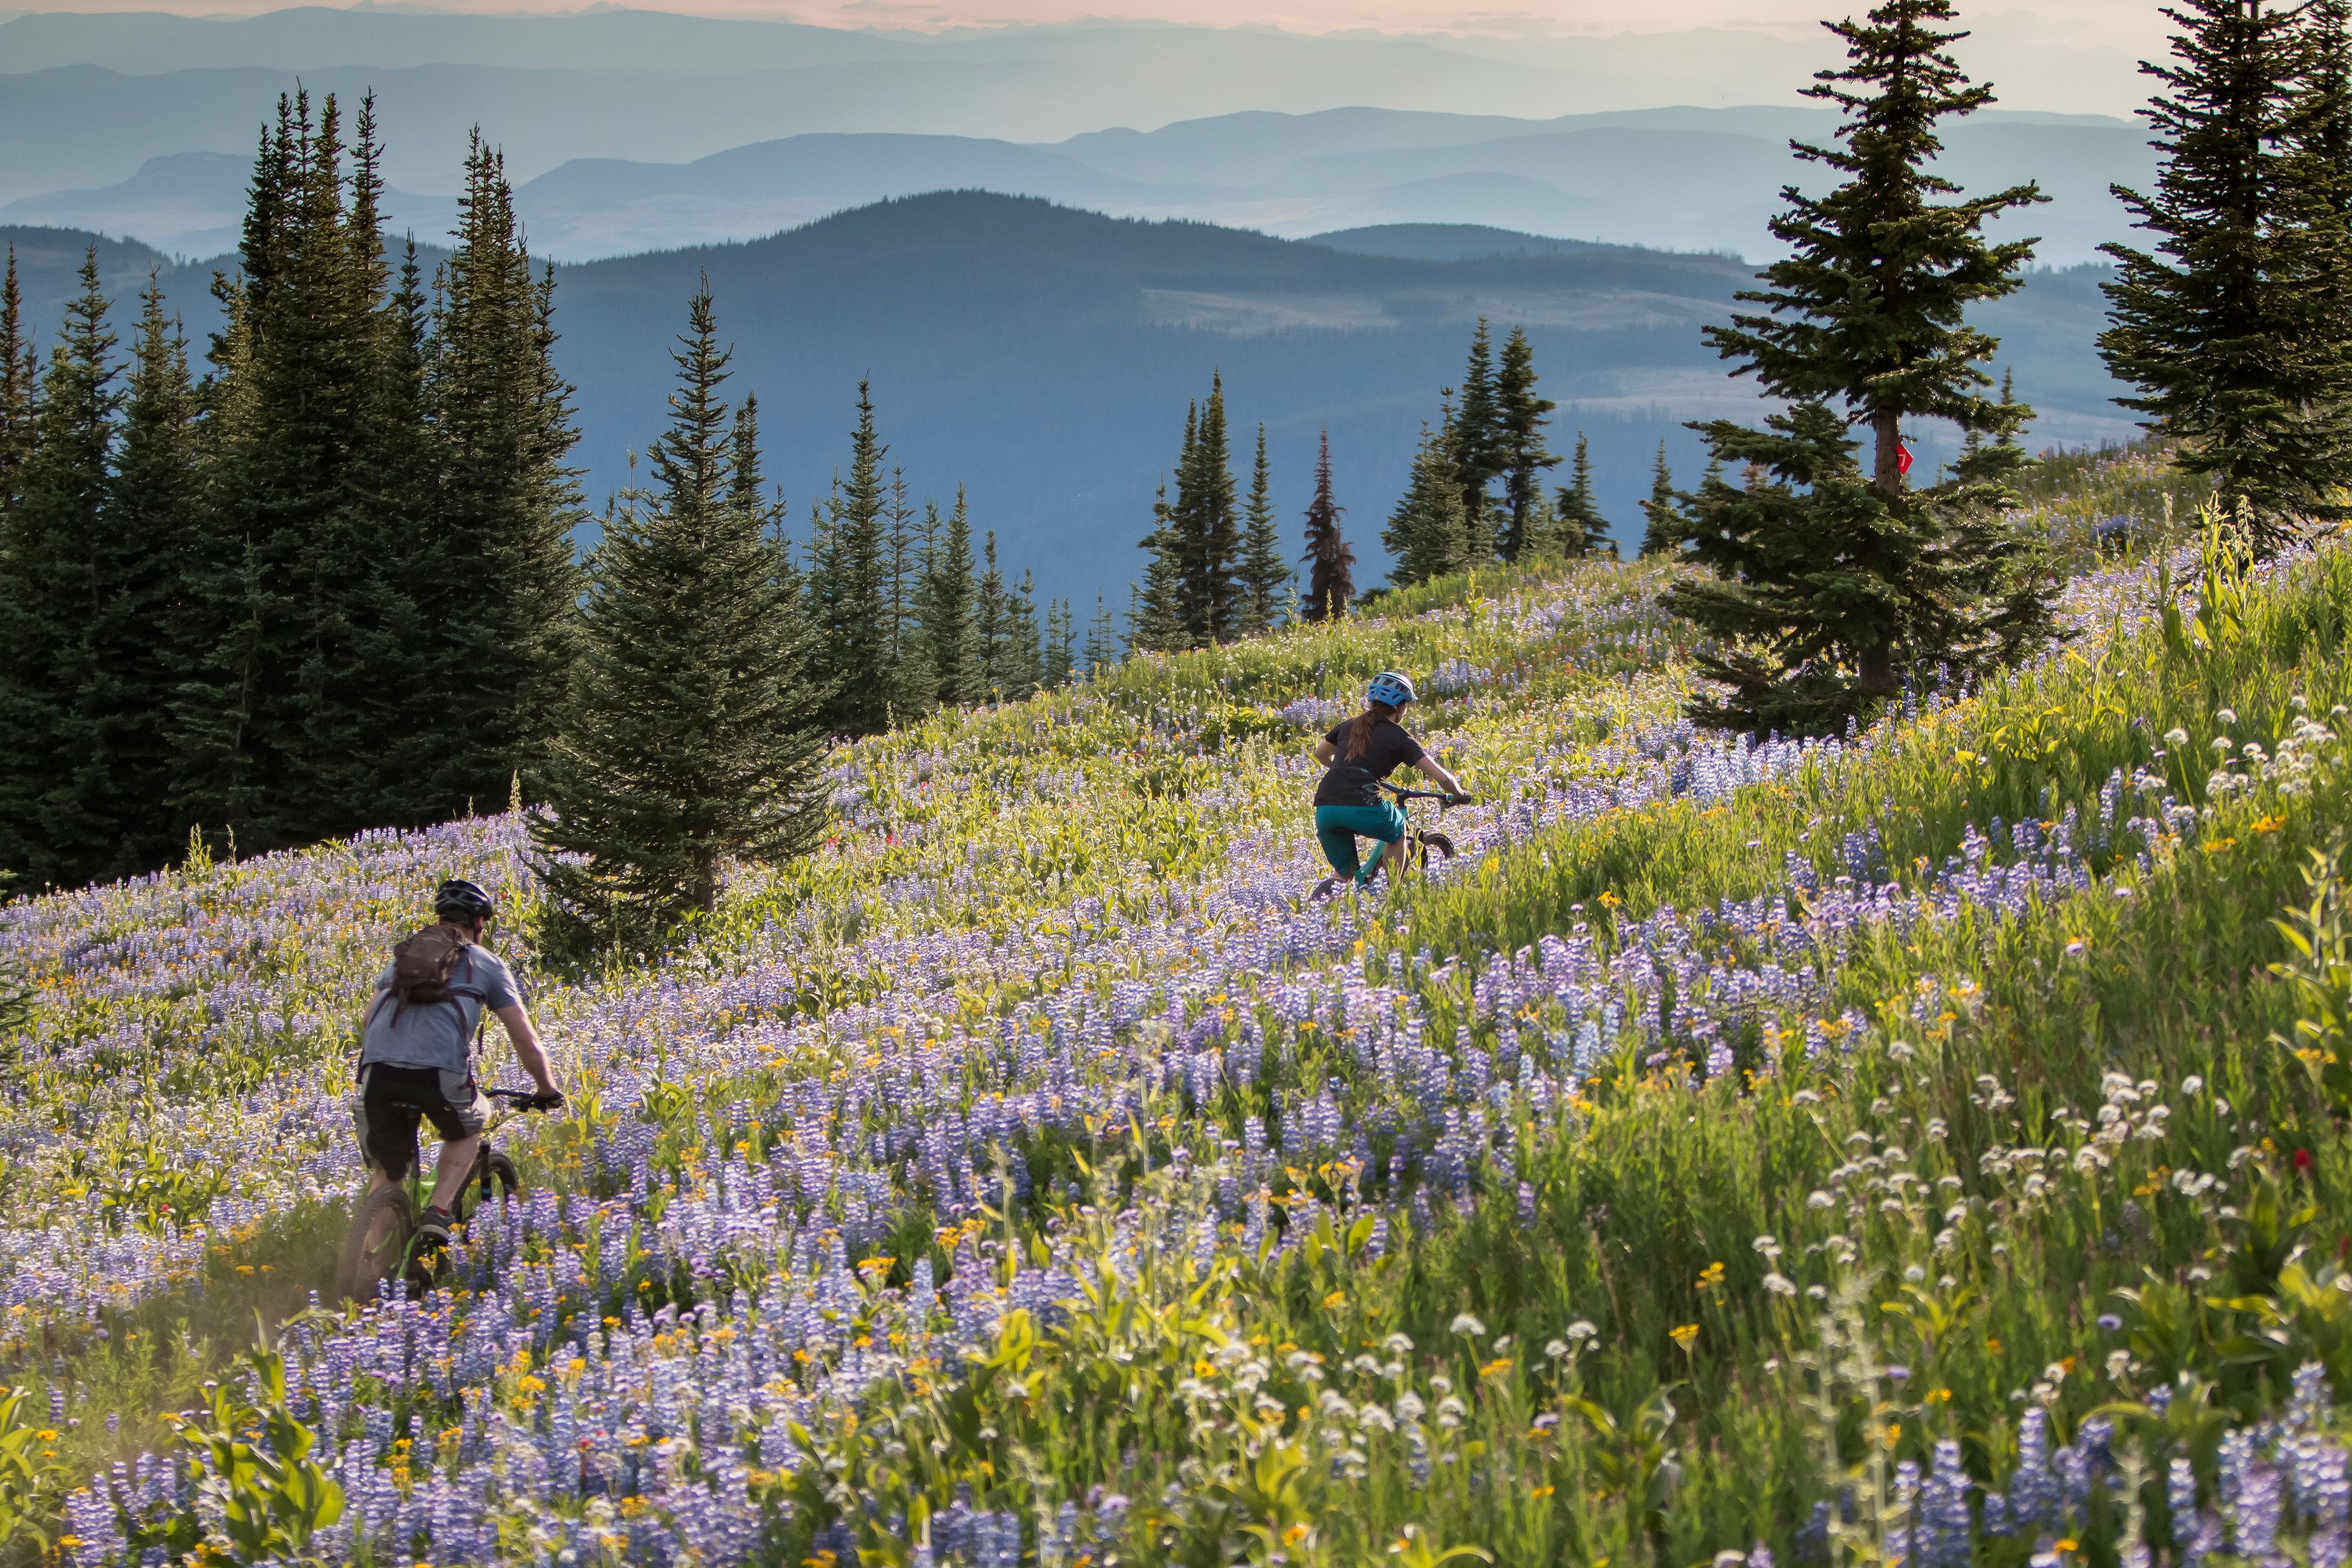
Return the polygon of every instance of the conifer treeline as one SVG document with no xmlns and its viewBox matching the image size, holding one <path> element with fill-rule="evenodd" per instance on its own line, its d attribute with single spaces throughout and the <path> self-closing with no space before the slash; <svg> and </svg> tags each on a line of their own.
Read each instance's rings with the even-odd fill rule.
<svg viewBox="0 0 2352 1568">
<path fill-rule="evenodd" d="M 1319 444 L 1315 493 L 1305 517 L 1307 585 L 1298 594 L 1272 505 L 1264 426 L 1258 428 L 1249 501 L 1237 509 L 1222 378 L 1214 376 L 1208 399 L 1187 409 L 1171 497 L 1164 485 L 1154 506 L 1154 527 L 1141 542 L 1148 558 L 1129 611 L 1129 646 L 1143 651 L 1171 651 L 1224 643 L 1274 628 L 1294 612 L 1309 621 L 1342 616 L 1356 598 L 1354 551 L 1340 530 L 1343 510 L 1334 497 L 1328 429 Z M 1579 432 L 1570 482 L 1547 495 L 1543 476 L 1563 460 L 1549 451 L 1545 431 L 1556 403 L 1539 395 L 1531 344 L 1522 328 L 1511 329 L 1497 363 L 1487 322 L 1481 317 L 1475 329 L 1458 405 L 1452 388 L 1444 389 L 1439 423 L 1424 428 L 1407 486 L 1381 537 L 1393 558 L 1389 579 L 1401 586 L 1490 561 L 1616 553 L 1596 500 L 1587 444 Z"/>
<path fill-rule="evenodd" d="M 1052 601 L 1041 625 L 1032 574 L 1011 583 L 999 561 L 995 534 L 988 531 L 976 564 L 966 498 L 961 489 L 944 518 L 936 503 L 926 503 L 918 520 L 901 469 L 887 470 L 868 384 L 859 383 L 849 474 L 836 476 L 828 497 L 811 507 L 804 591 L 805 614 L 821 633 L 812 674 L 826 695 L 822 715 L 832 734 L 867 735 L 915 719 L 939 706 L 1016 699 L 1072 680 L 1084 666 L 1074 643 L 1072 611 L 1066 601 Z"/>
<path fill-rule="evenodd" d="M 569 389 L 552 369 L 551 287 L 522 246 L 499 156 L 475 139 L 455 252 L 427 287 L 411 247 L 395 268 L 382 238 L 380 156 L 370 99 L 347 136 L 339 104 L 296 93 L 262 133 L 236 276 L 215 279 L 225 319 L 195 381 L 184 337 L 151 278 L 124 364 L 92 255 L 59 339 L 37 377 L 16 299 L 12 255 L 0 340 L 0 623 L 12 653 L 0 689 L 10 741 L 0 759 L 0 862 L 39 883 L 114 875 L 159 864 L 196 823 L 253 849 L 291 844 L 360 827 L 439 821 L 534 777 L 545 756 L 547 715 L 564 675 L 578 576 L 568 536 L 581 515 Z"/>
<path fill-rule="evenodd" d="M 261 135 L 236 274 L 214 279 L 224 317 L 200 376 L 152 277 L 125 349 L 91 254 L 46 362 L 27 340 L 12 253 L 0 288 L 0 866 L 33 887 L 134 873 L 172 859 L 193 828 L 250 852 L 375 827 L 416 825 L 546 792 L 583 649 L 585 574 L 571 541 L 584 520 L 570 389 L 555 370 L 554 277 L 527 253 L 499 153 L 473 138 L 452 254 L 426 278 L 411 239 L 396 260 L 385 247 L 373 98 L 347 133 L 339 104 L 286 96 Z M 1110 656 L 1108 615 L 1099 607 L 1084 651 L 1067 602 L 1039 608 L 1030 575 L 1009 579 L 989 533 L 976 560 L 965 502 L 916 513 L 876 434 L 872 402 L 861 386 L 851 466 L 815 511 L 804 570 L 784 560 L 789 602 L 814 631 L 798 674 L 826 735 L 864 735 L 944 705 L 1022 696 Z M 728 493 L 766 529 L 781 525 L 781 501 L 762 497 L 756 402 L 746 398 L 728 435 Z M 583 742 L 573 735 L 563 750 L 576 776 Z"/>
<path fill-rule="evenodd" d="M 1251 489 L 1245 507 L 1236 498 L 1222 377 L 1214 375 L 1207 401 L 1188 406 L 1171 499 L 1163 486 L 1154 507 L 1154 528 L 1141 542 L 1150 558 L 1130 613 L 1129 644 L 1142 651 L 1168 651 L 1225 643 L 1268 631 L 1288 617 L 1294 573 L 1283 549 L 1272 504 L 1264 426 L 1258 426 Z"/>
<path fill-rule="evenodd" d="M 1511 328 L 1497 364 L 1487 322 L 1481 317 L 1475 329 L 1459 395 L 1445 388 L 1436 425 L 1424 427 L 1407 485 L 1381 536 L 1394 560 L 1391 579 L 1401 585 L 1495 561 L 1616 553 L 1598 506 L 1585 437 L 1579 432 L 1570 484 L 1546 495 L 1543 476 L 1563 460 L 1549 450 L 1545 430 L 1556 404 L 1539 394 L 1531 346 L 1522 327 Z"/>
</svg>

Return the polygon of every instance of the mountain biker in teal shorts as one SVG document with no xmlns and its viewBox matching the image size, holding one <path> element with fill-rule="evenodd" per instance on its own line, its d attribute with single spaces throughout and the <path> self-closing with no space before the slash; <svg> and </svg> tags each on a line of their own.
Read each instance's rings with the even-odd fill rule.
<svg viewBox="0 0 2352 1568">
<path fill-rule="evenodd" d="M 1389 848 L 1402 839 L 1408 825 L 1402 807 L 1381 796 L 1377 785 L 1401 766 L 1411 763 L 1448 795 L 1464 795 L 1457 779 L 1424 749 L 1396 722 L 1401 708 L 1417 699 L 1412 685 L 1402 674 L 1383 672 L 1370 681 L 1364 712 L 1337 726 L 1315 743 L 1312 754 L 1328 767 L 1315 796 L 1316 831 L 1326 857 L 1339 877 L 1352 878 L 1359 887 L 1370 884 Z M 1375 841 L 1370 858 L 1360 862 L 1356 841 L 1359 835 Z"/>
</svg>

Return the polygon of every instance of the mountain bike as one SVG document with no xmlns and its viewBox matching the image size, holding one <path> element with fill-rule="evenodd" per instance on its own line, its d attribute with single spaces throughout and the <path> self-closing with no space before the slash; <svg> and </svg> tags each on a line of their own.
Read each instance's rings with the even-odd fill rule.
<svg viewBox="0 0 2352 1568">
<path fill-rule="evenodd" d="M 337 1273 L 337 1290 L 345 1300 L 373 1301 L 383 1281 L 399 1277 L 413 1295 L 431 1290 L 437 1284 L 443 1249 L 424 1242 L 418 1232 L 419 1215 L 429 1186 L 423 1181 L 421 1166 L 406 1183 L 376 1188 L 362 1202 L 347 1238 Z M 489 1141 L 489 1134 L 523 1113 L 553 1109 L 536 1090 L 492 1089 L 483 1092 L 508 1108 L 486 1124 L 474 1162 L 456 1199 L 454 1218 L 460 1223 L 495 1196 L 502 1199 L 520 1188 L 520 1175 L 511 1159 Z"/>
<path fill-rule="evenodd" d="M 1440 812 L 1448 806 L 1470 803 L 1471 796 L 1404 789 L 1381 780 L 1377 785 L 1406 808 L 1408 824 L 1405 835 L 1384 853 L 1375 874 L 1388 874 L 1392 889 L 1402 874 L 1425 872 L 1431 864 L 1444 862 L 1456 852 L 1454 842 L 1446 834 L 1412 825 L 1411 803 L 1419 800 L 1437 802 Z M 1335 874 L 1321 881 L 1310 895 L 1310 901 L 1319 901 L 1339 891 L 1350 879 Z"/>
</svg>

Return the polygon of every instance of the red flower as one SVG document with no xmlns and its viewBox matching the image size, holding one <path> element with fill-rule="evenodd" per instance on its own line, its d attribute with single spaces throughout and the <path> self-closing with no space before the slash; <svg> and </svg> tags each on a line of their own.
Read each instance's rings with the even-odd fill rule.
<svg viewBox="0 0 2352 1568">
<path fill-rule="evenodd" d="M 2308 1176 L 2313 1165 L 2313 1156 L 2307 1148 L 2298 1147 L 2294 1154 L 2294 1166 L 2298 1175 Z"/>
</svg>

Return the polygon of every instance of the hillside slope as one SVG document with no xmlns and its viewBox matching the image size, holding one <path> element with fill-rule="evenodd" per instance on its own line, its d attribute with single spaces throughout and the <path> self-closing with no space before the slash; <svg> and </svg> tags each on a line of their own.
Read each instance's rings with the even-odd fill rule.
<svg viewBox="0 0 2352 1568">
<path fill-rule="evenodd" d="M 1119 670 L 1090 686 L 859 744 L 835 758 L 841 831 L 819 857 L 740 883 L 720 917 L 672 959 L 584 983 L 538 974 L 533 997 L 576 1097 L 569 1117 L 510 1133 L 534 1194 L 467 1231 L 456 1291 L 306 1318 L 287 1333 L 278 1450 L 314 1429 L 320 1474 L 351 1501 L 309 1549 L 463 1563 L 582 1557 L 723 1564 L 900 1555 L 938 1564 L 1243 1561 L 1275 1539 L 1291 1560 L 1351 1563 L 1477 1542 L 1505 1563 L 1808 1560 L 1827 1551 L 1995 1566 L 2038 1552 L 2112 1562 L 2197 1538 L 2333 1561 L 2352 1372 L 2339 1235 L 2347 1207 L 2341 866 L 2325 846 L 2351 803 L 2352 560 L 2333 548 L 2250 578 L 2209 551 L 2200 611 L 2142 550 L 2171 479 L 2132 462 L 2063 495 L 2051 522 L 2137 508 L 2130 554 L 2076 557 L 2073 649 L 1975 693 L 1928 692 L 1843 744 L 1734 746 L 1681 726 L 1685 635 L 1655 608 L 1656 568 L 1439 584 L 1368 620 Z M 0 1101 L 3 1367 L 47 1393 L 66 1472 L 17 1494 L 53 1511 L 96 1465 L 152 1445 L 220 1363 L 198 1333 L 301 1302 L 352 1176 L 341 1154 L 351 1000 L 435 877 L 477 874 L 527 915 L 517 822 L 501 817 L 8 905 L 0 921 L 37 991 Z M 1424 672 L 1432 703 L 1413 719 L 1486 799 L 1450 822 L 1465 852 L 1431 882 L 1313 906 L 1304 745 L 1381 665 Z M 78 1563 L 136 1552 L 127 1531 L 203 1520 L 190 1475 L 127 1464 L 71 1500 Z M 2311 904 L 2312 966 L 2267 923 L 2290 900 Z M 251 1418 L 232 1379 L 216 1417 L 226 1438 Z"/>
</svg>

